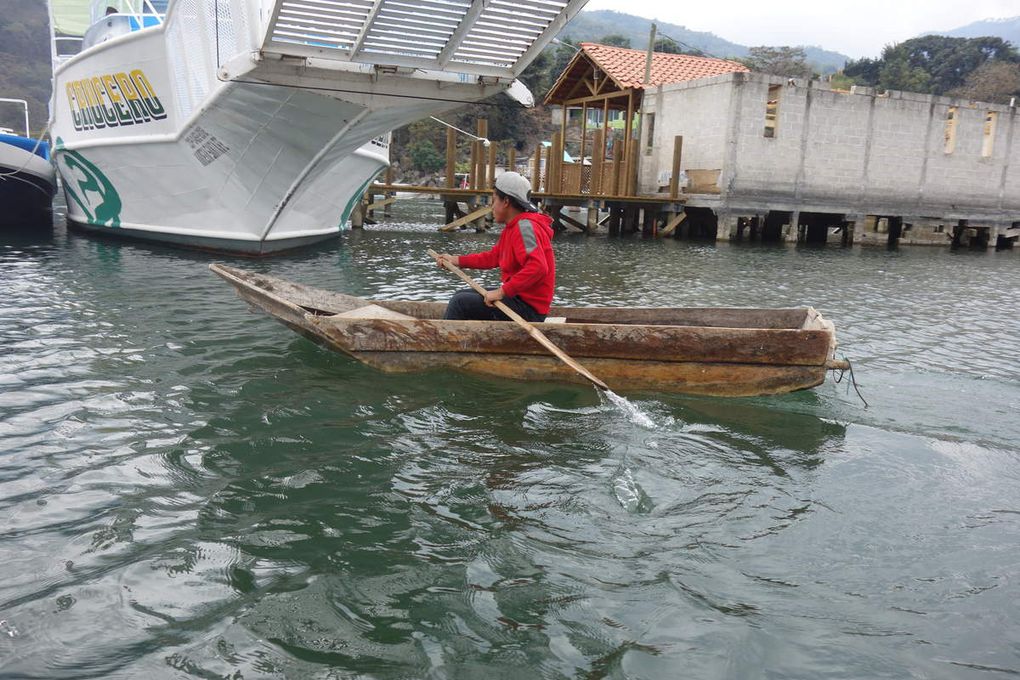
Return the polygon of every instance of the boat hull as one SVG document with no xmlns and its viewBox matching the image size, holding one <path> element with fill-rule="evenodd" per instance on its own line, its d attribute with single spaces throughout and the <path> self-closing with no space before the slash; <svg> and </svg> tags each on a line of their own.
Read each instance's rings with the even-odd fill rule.
<svg viewBox="0 0 1020 680">
<path fill-rule="evenodd" d="M 58 133 L 54 156 L 66 193 L 69 223 L 81 230 L 230 253 L 263 255 L 303 246 L 337 237 L 366 184 L 388 163 L 388 149 L 385 141 L 364 141 L 365 131 L 345 139 L 343 126 L 362 111 L 361 107 L 329 97 L 272 86 L 233 85 L 221 88 L 179 135 L 137 137 L 124 144 L 113 134 L 72 144 Z M 386 122 L 379 121 L 370 132 L 385 133 Z"/>
<path fill-rule="evenodd" d="M 171 4 L 165 24 L 92 45 L 55 69 L 52 126 L 55 162 L 67 197 L 69 223 L 83 230 L 245 255 L 269 254 L 337 237 L 371 179 L 389 164 L 388 132 L 422 117 L 496 94 L 507 86 L 481 85 L 447 76 L 430 79 L 413 70 L 381 74 L 373 69 L 337 70 L 335 63 L 264 57 L 243 45 L 247 31 L 237 31 L 227 43 L 215 20 L 216 4 L 210 0 Z M 233 3 L 236 18 L 256 9 L 251 3 Z"/>
<path fill-rule="evenodd" d="M 814 387 L 824 382 L 835 347 L 834 327 L 811 308 L 776 310 L 746 309 L 594 309 L 554 307 L 549 314 L 566 318 L 566 322 L 535 324 L 551 341 L 617 391 L 655 391 L 731 397 L 779 394 Z M 306 337 L 385 372 L 412 372 L 427 369 L 448 369 L 517 380 L 586 383 L 580 375 L 548 353 L 521 328 L 509 322 L 449 321 L 440 319 L 444 305 L 437 303 L 377 301 L 373 304 L 406 318 L 352 318 L 353 310 L 364 309 L 368 301 L 213 264 L 212 270 L 232 284 L 242 298 Z"/>
<path fill-rule="evenodd" d="M 55 173 L 50 162 L 26 150 L 7 144 L 0 143 L 0 216 L 0 226 L 9 227 L 32 226 L 43 224 L 50 225 L 52 217 L 52 199 L 55 193 Z"/>
</svg>

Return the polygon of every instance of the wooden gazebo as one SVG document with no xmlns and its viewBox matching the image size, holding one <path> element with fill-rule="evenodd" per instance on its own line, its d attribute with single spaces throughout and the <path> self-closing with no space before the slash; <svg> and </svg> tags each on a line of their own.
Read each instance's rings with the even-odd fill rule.
<svg viewBox="0 0 1020 680">
<path fill-rule="evenodd" d="M 561 129 L 554 137 L 547 167 L 546 193 L 583 194 L 608 197 L 627 197 L 635 195 L 637 182 L 637 147 L 636 120 L 644 90 L 662 85 L 747 70 L 742 64 L 728 60 L 679 54 L 651 53 L 651 60 L 647 51 L 582 42 L 579 49 L 546 96 L 545 105 L 560 105 L 563 110 Z M 568 112 L 580 108 L 580 160 L 576 165 L 564 166 L 563 155 L 568 127 Z M 601 111 L 600 126 L 589 131 L 588 122 L 591 109 Z M 610 125 L 611 113 L 618 120 L 623 113 L 623 126 Z M 583 161 L 589 154 L 591 158 L 590 173 Z"/>
</svg>

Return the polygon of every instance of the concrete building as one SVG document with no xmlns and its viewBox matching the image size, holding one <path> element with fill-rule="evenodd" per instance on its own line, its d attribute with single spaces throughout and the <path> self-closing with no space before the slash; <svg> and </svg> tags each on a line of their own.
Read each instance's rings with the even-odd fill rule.
<svg viewBox="0 0 1020 680">
<path fill-rule="evenodd" d="M 978 246 L 1008 245 L 1020 235 L 1020 142 L 1016 107 L 896 91 L 880 93 L 862 87 L 849 91 L 831 90 L 826 82 L 787 79 L 716 65 L 730 72 L 704 76 L 674 67 L 674 75 L 651 66 L 652 78 L 635 78 L 633 62 L 637 51 L 585 43 L 545 101 L 577 108 L 577 82 L 595 84 L 601 79 L 614 81 L 614 91 L 629 92 L 626 100 L 635 120 L 627 144 L 634 194 L 651 197 L 668 195 L 674 167 L 678 167 L 688 221 L 682 228 L 721 238 L 853 243 L 967 243 Z M 667 57 L 672 61 L 684 55 L 654 55 L 653 63 Z"/>
<path fill-rule="evenodd" d="M 824 82 L 786 79 L 754 73 L 736 73 L 665 85 L 645 92 L 643 134 L 646 141 L 640 162 L 639 191 L 655 194 L 669 179 L 675 136 L 683 136 L 682 169 L 701 180 L 689 186 L 688 207 L 709 209 L 716 215 L 721 232 L 733 238 L 749 236 L 752 229 L 765 236 L 817 241 L 852 235 L 853 242 L 883 241 L 897 237 L 900 242 L 949 244 L 954 237 L 995 245 L 1001 238 L 1016 238 L 1020 221 L 1020 138 L 1015 107 L 895 91 L 878 94 L 864 87 L 850 92 L 830 90 Z"/>
</svg>

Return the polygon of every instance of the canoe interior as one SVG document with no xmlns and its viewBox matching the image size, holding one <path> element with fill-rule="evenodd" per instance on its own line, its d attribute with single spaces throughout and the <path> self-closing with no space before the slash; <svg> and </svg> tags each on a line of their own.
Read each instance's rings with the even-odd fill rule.
<svg viewBox="0 0 1020 680">
<path fill-rule="evenodd" d="M 806 329 L 812 327 L 812 309 L 808 307 L 773 309 L 749 308 L 713 308 L 569 307 L 553 306 L 549 313 L 549 317 L 564 317 L 567 324 L 657 325 L 728 328 L 783 329 Z M 350 311 L 371 303 L 419 319 L 442 319 L 447 303 L 391 300 L 372 300 L 316 288 L 265 275 L 213 264 L 213 271 L 230 280 L 224 273 L 237 280 L 288 302 L 315 316 L 327 316 Z"/>
</svg>

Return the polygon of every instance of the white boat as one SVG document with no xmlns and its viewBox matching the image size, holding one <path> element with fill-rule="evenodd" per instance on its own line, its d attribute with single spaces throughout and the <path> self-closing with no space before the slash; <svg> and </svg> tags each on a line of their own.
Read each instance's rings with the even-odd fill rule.
<svg viewBox="0 0 1020 680">
<path fill-rule="evenodd" d="M 27 101 L 19 99 L 0 98 L 0 103 L 19 104 L 23 107 L 25 132 L 24 136 L 15 133 L 13 129 L 0 128 L 0 226 L 33 226 L 45 223 L 49 224 L 51 219 L 52 199 L 55 193 L 56 180 L 53 166 L 51 162 L 48 143 L 31 137 Z"/>
<path fill-rule="evenodd" d="M 330 238 L 338 233 L 368 182 L 388 163 L 388 133 L 394 128 L 504 91 L 527 104 L 531 94 L 515 79 L 587 0 L 170 0 L 49 0 L 53 33 L 54 83 L 51 126 L 56 163 L 67 197 L 69 223 L 86 229 L 244 254 L 266 254 Z"/>
</svg>

